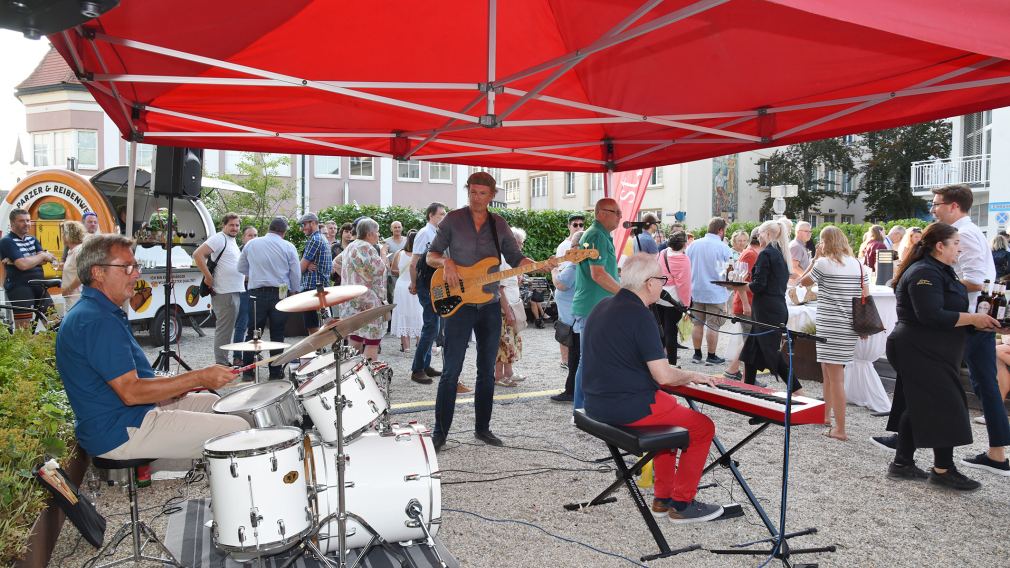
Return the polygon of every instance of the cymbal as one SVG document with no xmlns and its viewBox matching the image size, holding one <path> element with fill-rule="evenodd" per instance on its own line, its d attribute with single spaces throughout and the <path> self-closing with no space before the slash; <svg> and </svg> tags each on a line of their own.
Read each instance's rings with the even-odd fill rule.
<svg viewBox="0 0 1010 568">
<path fill-rule="evenodd" d="M 390 304 L 366 310 L 349 317 L 330 321 L 313 334 L 303 339 L 289 348 L 275 360 L 275 364 L 284 365 L 295 359 L 341 340 L 360 328 L 377 319 L 388 316 L 392 312 L 394 305 Z"/>
<path fill-rule="evenodd" d="M 308 290 L 280 300 L 276 305 L 276 309 L 286 312 L 303 312 L 317 310 L 336 305 L 357 297 L 367 292 L 367 287 L 360 285 L 343 285 L 326 287 L 322 296 L 315 290 Z"/>
<path fill-rule="evenodd" d="M 260 340 L 252 340 L 250 341 L 228 344 L 220 347 L 221 350 L 230 351 L 260 352 L 272 350 L 285 349 L 290 345 L 286 343 Z"/>
</svg>

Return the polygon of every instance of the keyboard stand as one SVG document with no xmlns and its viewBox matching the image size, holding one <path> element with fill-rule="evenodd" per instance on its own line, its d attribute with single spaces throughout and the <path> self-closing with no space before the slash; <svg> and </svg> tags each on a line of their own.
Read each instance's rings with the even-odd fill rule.
<svg viewBox="0 0 1010 568">
<path fill-rule="evenodd" d="M 790 564 L 790 556 L 799 554 L 835 552 L 836 546 L 791 549 L 787 539 L 817 533 L 817 528 L 808 528 L 780 536 L 778 531 L 737 466 L 738 462 L 731 457 L 768 428 L 773 422 L 763 420 L 761 425 L 727 451 L 725 447 L 717 436 L 713 437 L 713 444 L 721 456 L 716 459 L 703 470 L 703 475 L 710 472 L 717 466 L 728 468 L 742 489 L 769 532 L 770 538 L 732 545 L 730 549 L 709 549 L 709 553 L 725 555 L 743 555 L 770 556 L 776 542 L 781 540 L 781 544 L 773 557 L 778 559 L 787 567 L 816 567 L 818 564 Z M 771 547 L 763 549 L 746 548 L 757 544 L 770 543 Z M 699 411 L 695 402 L 688 397 L 687 401 L 692 410 Z"/>
</svg>

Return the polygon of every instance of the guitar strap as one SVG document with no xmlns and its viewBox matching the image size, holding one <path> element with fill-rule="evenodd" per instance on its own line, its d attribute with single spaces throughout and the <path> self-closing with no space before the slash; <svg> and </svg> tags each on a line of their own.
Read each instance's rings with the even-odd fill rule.
<svg viewBox="0 0 1010 568">
<path fill-rule="evenodd" d="M 501 249 L 497 232 L 496 227 L 496 222 L 495 215 L 489 211 L 489 218 L 490 226 L 495 246 L 498 253 L 499 260 L 503 257 Z"/>
</svg>

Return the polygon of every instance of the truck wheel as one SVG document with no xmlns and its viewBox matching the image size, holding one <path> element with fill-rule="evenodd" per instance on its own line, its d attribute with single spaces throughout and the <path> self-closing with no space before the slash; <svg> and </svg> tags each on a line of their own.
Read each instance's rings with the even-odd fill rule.
<svg viewBox="0 0 1010 568">
<path fill-rule="evenodd" d="M 181 333 L 181 327 L 178 315 L 175 309 L 170 310 L 171 317 L 166 318 L 166 310 L 163 306 L 151 321 L 149 328 L 149 333 L 152 340 L 155 344 L 162 344 L 164 340 L 164 328 L 167 319 L 169 330 L 169 343 L 175 343 L 179 340 Z"/>
</svg>

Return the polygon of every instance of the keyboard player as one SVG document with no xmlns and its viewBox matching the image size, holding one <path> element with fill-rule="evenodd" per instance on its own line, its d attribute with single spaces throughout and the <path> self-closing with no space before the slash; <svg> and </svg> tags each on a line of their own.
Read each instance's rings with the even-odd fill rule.
<svg viewBox="0 0 1010 568">
<path fill-rule="evenodd" d="M 667 516 L 674 523 L 693 523 L 717 519 L 722 513 L 722 506 L 696 501 L 697 486 L 715 433 L 715 426 L 709 418 L 677 403 L 674 396 L 660 390 L 660 385 L 675 386 L 693 382 L 714 386 L 713 377 L 681 370 L 669 365 L 655 320 L 649 307 L 659 299 L 666 278 L 662 276 L 653 256 L 641 253 L 628 258 L 622 269 L 620 290 L 615 296 L 602 300 L 593 310 L 588 318 L 583 338 L 585 410 L 589 418 L 609 424 L 636 426 L 678 426 L 688 429 L 691 444 L 678 457 L 672 452 L 659 452 L 654 459 L 655 485 L 652 511 L 655 516 Z"/>
</svg>

